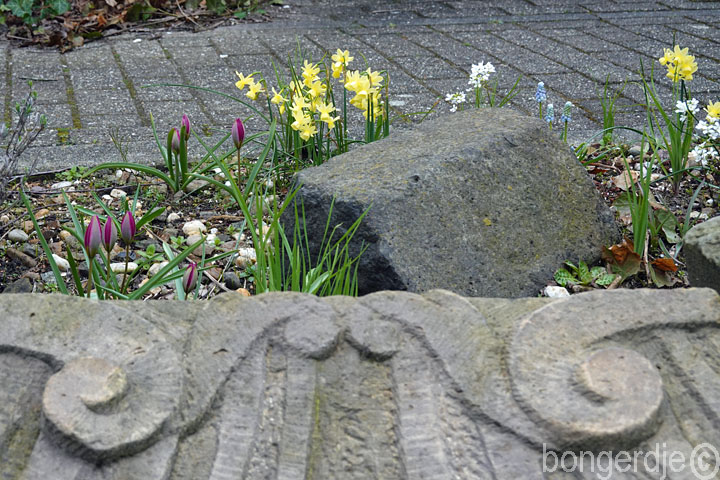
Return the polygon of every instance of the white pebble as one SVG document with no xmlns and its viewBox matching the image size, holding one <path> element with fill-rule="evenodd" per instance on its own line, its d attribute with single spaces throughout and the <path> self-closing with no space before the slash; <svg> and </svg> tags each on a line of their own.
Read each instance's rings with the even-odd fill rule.
<svg viewBox="0 0 720 480">
<path fill-rule="evenodd" d="M 110 193 L 110 197 L 118 199 L 121 198 L 126 197 L 127 193 L 123 190 L 119 189 L 112 189 Z"/>
<path fill-rule="evenodd" d="M 257 259 L 255 250 L 251 248 L 240 248 L 234 261 L 235 265 L 241 268 L 246 268 L 251 265 L 255 263 Z"/>
<path fill-rule="evenodd" d="M 181 217 L 179 214 L 175 212 L 171 212 L 168 216 L 167 219 L 167 223 L 172 223 L 181 219 Z"/>
<path fill-rule="evenodd" d="M 543 291 L 544 295 L 550 298 L 556 298 L 569 297 L 570 295 L 567 289 L 563 287 L 559 286 L 546 286 Z"/>
<path fill-rule="evenodd" d="M 153 264 L 149 269 L 148 272 L 148 277 L 151 277 L 155 275 L 170 262 L 166 261 L 163 261 L 163 262 Z"/>
<path fill-rule="evenodd" d="M 110 266 L 111 270 L 115 273 L 125 273 L 123 272 L 131 273 L 138 269 L 138 264 L 134 262 L 129 262 L 127 265 L 127 271 L 125 262 L 118 262 L 116 263 L 111 263 Z"/>
<path fill-rule="evenodd" d="M 13 242 L 21 243 L 27 241 L 29 237 L 27 233 L 20 229 L 12 229 L 8 234 L 8 239 Z"/>
<path fill-rule="evenodd" d="M 62 257 L 59 256 L 55 254 L 51 254 L 60 271 L 66 272 L 70 270 L 70 265 L 68 261 Z"/>
<path fill-rule="evenodd" d="M 191 235 L 206 232 L 207 230 L 206 226 L 204 225 L 202 221 L 198 220 L 195 220 L 187 222 L 183 225 L 183 231 L 185 235 Z"/>
</svg>

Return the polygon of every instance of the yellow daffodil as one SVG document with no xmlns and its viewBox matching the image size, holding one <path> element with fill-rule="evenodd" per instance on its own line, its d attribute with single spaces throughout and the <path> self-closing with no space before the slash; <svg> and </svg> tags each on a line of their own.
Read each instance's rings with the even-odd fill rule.
<svg viewBox="0 0 720 480">
<path fill-rule="evenodd" d="M 235 85 L 238 89 L 242 90 L 247 86 L 251 85 L 255 83 L 254 79 L 251 77 L 255 74 L 251 74 L 246 77 L 241 73 L 236 71 L 236 75 L 239 77 L 239 81 L 237 81 Z"/>
<path fill-rule="evenodd" d="M 720 119 L 720 101 L 712 103 L 709 102 L 705 110 L 708 114 L 706 120 L 711 122 Z"/>
<path fill-rule="evenodd" d="M 313 98 L 319 97 L 324 95 L 326 91 L 326 85 L 322 82 L 316 81 L 308 85 L 308 91 L 312 99 Z"/>
<path fill-rule="evenodd" d="M 354 87 L 360 77 L 360 72 L 358 71 L 348 71 L 345 80 L 345 88 L 350 91 L 354 91 Z"/>
<path fill-rule="evenodd" d="M 334 117 L 327 117 L 329 118 L 323 120 L 327 125 L 329 130 L 332 130 L 335 126 L 335 122 L 337 122 L 341 118 L 338 116 Z"/>
<path fill-rule="evenodd" d="M 264 92 L 264 90 L 262 86 L 262 84 L 253 82 L 253 83 L 249 85 L 249 90 L 246 94 L 246 96 L 253 100 L 256 100 L 259 93 Z"/>
<path fill-rule="evenodd" d="M 285 105 L 288 100 L 281 95 L 282 89 L 280 93 L 276 91 L 273 86 L 273 88 L 271 88 L 273 95 L 270 101 L 274 104 L 277 104 L 279 112 L 282 116 L 285 110 Z"/>
<path fill-rule="evenodd" d="M 369 67 L 365 73 L 367 73 L 367 77 L 368 77 L 371 85 L 374 86 L 379 86 L 383 83 L 383 78 L 380 74 L 380 73 L 376 71 L 372 71 Z"/>
<path fill-rule="evenodd" d="M 343 63 L 339 62 L 333 62 L 332 65 L 332 74 L 333 78 L 339 78 L 343 72 L 345 67 Z"/>
<path fill-rule="evenodd" d="M 694 56 L 688 54 L 688 48 L 681 49 L 678 45 L 675 45 L 673 50 L 668 49 L 664 49 L 664 55 L 659 60 L 660 64 L 668 67 L 667 77 L 674 82 L 681 80 L 690 81 L 693 79 L 693 75 L 698 69 Z"/>
<path fill-rule="evenodd" d="M 343 51 L 337 48 L 337 52 L 331 58 L 333 62 L 339 63 L 347 65 L 355 59 L 350 55 L 348 50 Z"/>
<path fill-rule="evenodd" d="M 320 71 L 319 67 L 315 64 L 311 64 L 305 59 L 302 73 L 303 81 L 304 85 L 310 86 L 313 82 L 317 80 L 317 77 Z"/>
<path fill-rule="evenodd" d="M 309 140 L 309 138 L 317 133 L 317 130 L 314 124 L 314 123 L 307 122 L 309 123 L 303 124 L 299 130 L 300 132 L 300 137 L 305 141 Z"/>
<path fill-rule="evenodd" d="M 317 106 L 317 110 L 320 114 L 320 120 L 326 122 L 331 119 L 331 115 L 335 110 L 333 103 L 327 104 L 323 102 L 319 102 Z"/>
</svg>

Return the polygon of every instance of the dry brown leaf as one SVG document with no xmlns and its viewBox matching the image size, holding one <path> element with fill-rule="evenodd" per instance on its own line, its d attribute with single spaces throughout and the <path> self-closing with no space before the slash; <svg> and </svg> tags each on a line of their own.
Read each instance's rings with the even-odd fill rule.
<svg viewBox="0 0 720 480">
<path fill-rule="evenodd" d="M 669 258 L 659 258 L 652 261 L 651 264 L 654 268 L 664 272 L 677 272 L 678 268 L 673 259 Z"/>
<path fill-rule="evenodd" d="M 629 189 L 631 184 L 636 182 L 639 176 L 638 172 L 631 170 L 629 172 L 626 170 L 621 173 L 621 174 L 614 177 L 612 179 L 613 184 L 618 188 L 624 191 Z"/>
</svg>

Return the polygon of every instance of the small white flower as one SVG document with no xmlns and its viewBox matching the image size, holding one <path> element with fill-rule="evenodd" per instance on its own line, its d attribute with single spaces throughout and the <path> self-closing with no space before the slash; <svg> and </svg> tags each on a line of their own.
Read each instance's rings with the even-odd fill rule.
<svg viewBox="0 0 720 480">
<path fill-rule="evenodd" d="M 675 112 L 680 114 L 680 120 L 684 122 L 687 118 L 688 111 L 689 112 L 694 115 L 698 113 L 698 100 L 693 98 L 689 100 L 683 101 L 677 101 L 676 106 Z"/>
<path fill-rule="evenodd" d="M 485 84 L 488 81 L 491 74 L 496 72 L 495 68 L 490 62 L 486 63 L 481 62 L 478 64 L 472 64 L 471 71 L 468 83 L 474 87 L 478 88 Z"/>
<path fill-rule="evenodd" d="M 704 144 L 698 145 L 690 152 L 696 157 L 696 162 L 702 165 L 703 167 L 707 167 L 709 160 L 713 159 L 714 150 Z"/>
<path fill-rule="evenodd" d="M 459 105 L 466 102 L 466 97 L 464 92 L 458 92 L 454 93 L 446 94 L 445 100 L 452 105 L 450 111 L 453 112 L 457 111 L 458 104 Z"/>
</svg>

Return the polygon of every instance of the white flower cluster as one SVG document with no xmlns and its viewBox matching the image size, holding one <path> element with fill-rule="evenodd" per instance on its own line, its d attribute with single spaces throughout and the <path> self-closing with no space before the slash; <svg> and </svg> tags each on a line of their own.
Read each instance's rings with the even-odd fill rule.
<svg viewBox="0 0 720 480">
<path fill-rule="evenodd" d="M 447 94 L 445 100 L 452 105 L 450 111 L 453 112 L 457 111 L 458 104 L 459 105 L 466 102 L 466 96 L 464 92 L 457 92 L 453 93 Z"/>
<path fill-rule="evenodd" d="M 697 114 L 699 110 L 698 107 L 698 100 L 693 98 L 689 100 L 683 101 L 677 101 L 676 106 L 675 112 L 680 114 L 680 121 L 686 121 L 688 112 L 689 114 L 690 112 L 693 116 Z"/>
<path fill-rule="evenodd" d="M 703 136 L 716 141 L 720 140 L 720 121 L 717 120 L 708 122 L 700 120 L 696 126 L 696 129 L 700 130 Z"/>
<path fill-rule="evenodd" d="M 496 72 L 495 68 L 490 62 L 486 63 L 481 62 L 478 64 L 472 64 L 469 80 L 468 82 L 471 86 L 470 90 L 473 88 L 480 88 L 488 81 L 491 74 Z"/>
<path fill-rule="evenodd" d="M 703 167 L 707 167 L 709 161 L 715 157 L 717 152 L 713 146 L 713 142 L 717 142 L 720 141 L 720 120 L 719 120 L 709 115 L 706 119 L 698 122 L 696 129 L 701 131 L 705 141 L 695 146 L 692 152 L 694 155 L 697 163 L 701 164 Z"/>
</svg>

